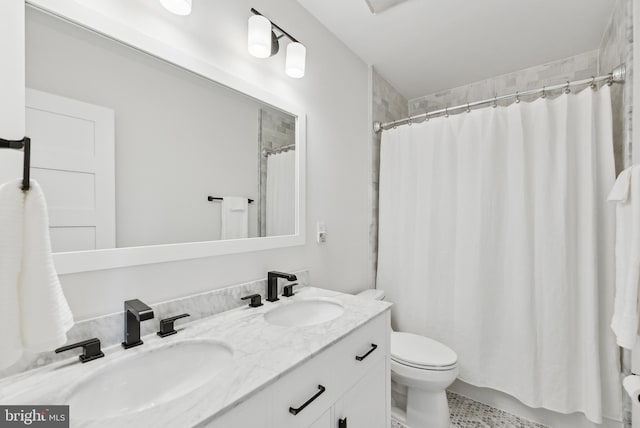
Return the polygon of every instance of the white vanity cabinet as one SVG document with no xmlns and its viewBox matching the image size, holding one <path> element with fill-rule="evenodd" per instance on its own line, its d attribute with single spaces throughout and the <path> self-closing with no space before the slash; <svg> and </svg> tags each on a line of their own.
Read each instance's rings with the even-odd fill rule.
<svg viewBox="0 0 640 428">
<path fill-rule="evenodd" d="M 208 428 L 263 428 L 270 427 L 270 388 L 268 388 L 254 395 L 248 400 L 240 404 L 236 407 L 221 416 L 202 426 Z"/>
<path fill-rule="evenodd" d="M 335 404 L 335 420 L 344 420 L 344 427 L 353 428 L 385 427 L 382 421 L 385 421 L 387 413 L 386 403 L 381 402 L 377 397 L 380 390 L 384 389 L 387 382 L 384 363 L 380 361 L 371 371 L 371 373 L 362 379 Z M 338 425 L 328 425 L 332 427 L 344 428 Z"/>
<path fill-rule="evenodd" d="M 245 428 L 384 428 L 390 427 L 390 375 L 389 356 L 390 324 L 389 311 L 386 311 L 355 330 L 345 337 L 288 373 L 276 382 L 221 417 L 212 421 L 207 427 L 212 428 L 240 427 Z M 339 419 L 345 419 L 347 423 L 339 424 Z"/>
</svg>

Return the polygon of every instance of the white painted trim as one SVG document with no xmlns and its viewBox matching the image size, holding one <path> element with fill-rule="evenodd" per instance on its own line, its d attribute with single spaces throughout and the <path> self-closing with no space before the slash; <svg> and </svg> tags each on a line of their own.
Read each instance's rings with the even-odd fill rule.
<svg viewBox="0 0 640 428">
<path fill-rule="evenodd" d="M 186 53 L 149 36 L 136 29 L 97 12 L 77 2 L 66 0 L 26 0 L 25 3 L 46 12 L 72 22 L 78 25 L 176 65 L 275 107 L 296 117 L 296 149 L 297 195 L 296 208 L 297 218 L 295 235 L 285 236 L 163 245 L 62 253 L 54 254 L 54 260 L 58 274 L 65 274 L 116 268 L 249 252 L 304 245 L 306 240 L 306 115 L 303 109 L 247 81 L 230 74 L 214 65 Z"/>
</svg>

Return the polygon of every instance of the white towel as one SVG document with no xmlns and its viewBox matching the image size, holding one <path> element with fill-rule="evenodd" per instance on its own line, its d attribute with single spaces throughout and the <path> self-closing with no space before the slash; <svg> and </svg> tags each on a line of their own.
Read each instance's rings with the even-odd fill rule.
<svg viewBox="0 0 640 428">
<path fill-rule="evenodd" d="M 22 183 L 18 180 L 14 180 L 0 186 L 0 327 L 0 369 L 10 366 L 18 360 L 22 354 L 22 343 L 20 331 L 20 319 L 18 285 L 22 255 L 22 223 L 24 208 L 24 197 L 20 188 Z"/>
<path fill-rule="evenodd" d="M 640 279 L 640 166 L 633 166 L 620 173 L 609 195 L 608 200 L 616 202 L 616 293 L 611 327 L 616 336 L 618 345 L 624 348 L 633 349 L 636 342 L 638 330 L 638 283 Z"/>
<path fill-rule="evenodd" d="M 3 345 L 0 352 L 0 368 L 7 367 L 16 362 L 25 351 L 34 353 L 49 351 L 67 342 L 66 332 L 73 326 L 73 317 L 62 290 L 52 259 L 46 204 L 41 188 L 36 181 L 30 181 L 30 190 L 24 194 L 21 190 L 21 180 L 16 180 L 5 184 L 0 189 L 0 291 L 0 311 L 4 323 L 0 333 L 0 341 Z"/>
<path fill-rule="evenodd" d="M 246 197 L 224 196 L 222 203 L 222 216 L 221 239 L 235 239 L 248 238 L 248 200 Z"/>
</svg>

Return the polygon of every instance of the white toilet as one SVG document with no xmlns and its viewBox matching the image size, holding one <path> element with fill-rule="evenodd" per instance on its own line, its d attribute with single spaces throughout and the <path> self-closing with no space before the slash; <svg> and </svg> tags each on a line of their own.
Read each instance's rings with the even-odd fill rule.
<svg viewBox="0 0 640 428">
<path fill-rule="evenodd" d="M 448 347 L 441 343 L 429 338 L 415 334 L 399 332 L 391 332 L 391 375 L 394 382 L 407 387 L 406 424 L 412 428 L 449 428 L 450 424 L 449 409 L 446 396 L 446 388 L 454 382 L 458 374 L 457 357 L 456 353 Z M 366 298 L 380 300 L 384 300 L 384 290 L 368 289 L 357 295 Z"/>
</svg>

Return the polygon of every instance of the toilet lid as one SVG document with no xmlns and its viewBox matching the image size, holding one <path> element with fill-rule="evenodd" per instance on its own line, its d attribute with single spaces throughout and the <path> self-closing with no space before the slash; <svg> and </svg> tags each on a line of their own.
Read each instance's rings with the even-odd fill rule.
<svg viewBox="0 0 640 428">
<path fill-rule="evenodd" d="M 435 340 L 422 336 L 414 334 L 401 332 L 391 332 L 391 357 L 396 361 L 413 366 L 429 368 L 430 367 L 447 367 L 456 364 L 457 360 L 457 354 L 451 349 L 445 345 Z"/>
</svg>

